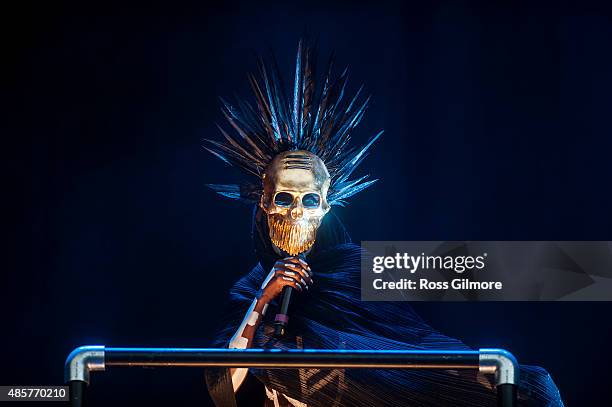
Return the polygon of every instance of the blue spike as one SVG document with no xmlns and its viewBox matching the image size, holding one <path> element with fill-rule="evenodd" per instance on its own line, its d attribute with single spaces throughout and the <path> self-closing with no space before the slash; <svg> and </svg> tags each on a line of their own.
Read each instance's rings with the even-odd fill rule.
<svg viewBox="0 0 612 407">
<path fill-rule="evenodd" d="M 320 122 L 322 118 L 323 112 L 320 110 L 326 108 L 327 99 L 329 96 L 330 85 L 331 79 L 331 71 L 333 64 L 333 55 L 329 60 L 327 72 L 324 79 L 323 87 L 320 98 L 317 108 L 317 112 L 313 126 L 312 132 L 315 138 L 317 134 L 320 134 Z"/>
<path fill-rule="evenodd" d="M 373 137 L 370 140 L 361 150 L 359 153 L 358 153 L 342 168 L 338 171 L 342 174 L 338 181 L 343 181 L 347 179 L 357 166 L 360 162 L 361 158 L 365 153 L 379 137 L 384 133 L 384 129 L 377 134 Z"/>
<path fill-rule="evenodd" d="M 281 135 L 279 126 L 278 119 L 275 107 L 276 105 L 275 100 L 272 95 L 272 92 L 270 80 L 268 77 L 266 67 L 262 60 L 261 65 L 262 74 L 265 86 L 268 99 L 268 105 L 270 109 L 272 124 L 274 131 L 274 139 L 277 141 L 281 141 Z"/>
<path fill-rule="evenodd" d="M 213 150 L 206 147 L 204 147 L 205 149 L 223 161 L 231 166 L 232 164 L 231 162 L 222 155 Z"/>
<path fill-rule="evenodd" d="M 361 184 L 355 186 L 347 191 L 344 192 L 340 195 L 332 197 L 334 201 L 340 200 L 344 200 L 360 192 L 374 184 L 374 183 L 378 181 L 378 179 L 374 179 Z"/>
<path fill-rule="evenodd" d="M 361 85 L 349 104 L 345 112 L 346 112 L 347 115 L 351 110 L 354 104 L 358 99 L 364 87 L 364 85 Z"/>
<path fill-rule="evenodd" d="M 239 185 L 235 184 L 206 184 L 206 186 L 212 189 L 217 192 L 238 192 L 241 190 L 240 189 Z"/>
<path fill-rule="evenodd" d="M 301 118 L 302 108 L 301 99 L 302 97 L 301 92 L 302 84 L 301 86 L 302 76 L 302 41 L 300 40 L 298 45 L 298 49 L 296 59 L 295 75 L 294 84 L 293 117 L 293 127 L 294 137 L 297 138 L 297 134 L 301 126 Z"/>
<path fill-rule="evenodd" d="M 232 199 L 237 199 L 235 200 L 241 199 L 240 188 L 237 184 L 206 184 L 206 186 L 210 188 L 218 194 L 225 197 Z"/>
<path fill-rule="evenodd" d="M 339 182 L 335 183 L 334 188 L 334 195 L 337 196 L 341 196 L 352 188 L 359 184 L 369 177 L 369 175 L 365 175 L 361 177 L 351 181 Z"/>
</svg>

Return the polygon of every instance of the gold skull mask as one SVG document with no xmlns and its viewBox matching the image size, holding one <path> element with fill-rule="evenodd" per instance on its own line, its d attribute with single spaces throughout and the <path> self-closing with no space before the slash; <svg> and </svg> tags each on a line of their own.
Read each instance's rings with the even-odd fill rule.
<svg viewBox="0 0 612 407">
<path fill-rule="evenodd" d="M 315 242 L 317 230 L 324 215 L 329 211 L 330 207 L 327 201 L 327 194 L 330 183 L 330 175 L 322 160 L 313 153 L 303 150 L 296 150 L 279 153 L 267 167 L 263 176 L 263 192 L 260 203 L 261 208 L 267 213 L 270 239 L 275 246 L 290 255 L 295 256 L 310 249 Z"/>
</svg>

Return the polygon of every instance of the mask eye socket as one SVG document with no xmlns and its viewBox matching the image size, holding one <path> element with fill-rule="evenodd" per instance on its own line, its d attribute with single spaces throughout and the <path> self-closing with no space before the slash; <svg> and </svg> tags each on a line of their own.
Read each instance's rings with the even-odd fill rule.
<svg viewBox="0 0 612 407">
<path fill-rule="evenodd" d="M 318 194 L 314 193 L 310 193 L 305 195 L 304 195 L 302 199 L 302 203 L 305 208 L 312 209 L 318 208 L 320 203 L 320 197 Z"/>
<path fill-rule="evenodd" d="M 286 207 L 290 207 L 293 202 L 293 196 L 290 194 L 286 192 L 280 192 L 276 194 L 274 201 L 277 206 Z"/>
</svg>

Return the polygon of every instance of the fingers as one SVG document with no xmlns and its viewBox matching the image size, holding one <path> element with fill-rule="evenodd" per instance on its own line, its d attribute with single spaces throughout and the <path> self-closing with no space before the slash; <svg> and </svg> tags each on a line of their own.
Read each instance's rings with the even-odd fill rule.
<svg viewBox="0 0 612 407">
<path fill-rule="evenodd" d="M 280 262 L 277 262 L 276 267 L 278 269 L 284 269 L 288 275 L 293 276 L 302 280 L 306 284 L 312 284 L 311 274 L 302 267 L 297 265 L 292 262 L 284 262 L 284 260 Z"/>
<path fill-rule="evenodd" d="M 312 280 L 306 277 L 306 280 L 303 275 L 298 272 L 291 270 L 287 268 L 283 265 L 279 265 L 275 267 L 275 277 L 280 278 L 288 278 L 293 280 L 299 283 L 303 287 L 307 289 Z"/>
<path fill-rule="evenodd" d="M 296 257 L 288 257 L 281 260 L 277 261 L 277 263 L 283 263 L 291 269 L 295 271 L 303 270 L 303 273 L 300 273 L 305 277 L 312 278 L 313 273 L 309 265 L 304 259 Z"/>
<path fill-rule="evenodd" d="M 313 284 L 312 273 L 309 266 L 305 260 L 295 257 L 287 257 L 276 262 L 272 271 L 274 274 L 275 285 L 279 287 L 290 286 L 299 291 L 308 290 L 310 285 Z"/>
<path fill-rule="evenodd" d="M 293 257 L 287 257 L 283 259 L 283 261 L 295 264 L 296 265 L 301 267 L 309 273 L 311 273 L 311 271 L 310 267 L 307 262 L 303 259 L 299 257 L 295 257 L 291 256 Z"/>
<path fill-rule="evenodd" d="M 304 285 L 300 284 L 295 278 L 280 274 L 277 278 L 277 279 L 282 287 L 289 286 L 290 286 L 299 291 L 303 291 L 303 287 L 308 285 L 304 284 Z"/>
</svg>

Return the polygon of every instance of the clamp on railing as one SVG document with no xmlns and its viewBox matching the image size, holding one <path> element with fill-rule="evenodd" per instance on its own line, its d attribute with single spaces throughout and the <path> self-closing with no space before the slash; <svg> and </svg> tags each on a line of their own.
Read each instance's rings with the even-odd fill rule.
<svg viewBox="0 0 612 407">
<path fill-rule="evenodd" d="M 73 381 L 80 381 L 89 384 L 90 376 L 91 371 L 105 371 L 105 346 L 82 346 L 73 350 L 66 359 L 64 373 L 64 379 L 66 383 Z"/>
<path fill-rule="evenodd" d="M 479 364 L 479 372 L 487 374 L 494 374 L 497 392 L 498 406 L 514 406 L 517 402 L 517 387 L 519 383 L 519 365 L 515 357 L 508 351 L 501 349 L 480 349 Z"/>
<path fill-rule="evenodd" d="M 479 372 L 486 374 L 494 374 L 496 385 L 510 384 L 514 385 L 518 385 L 519 381 L 519 365 L 515 357 L 508 351 L 501 349 L 494 349 L 484 348 L 479 350 Z"/>
</svg>

